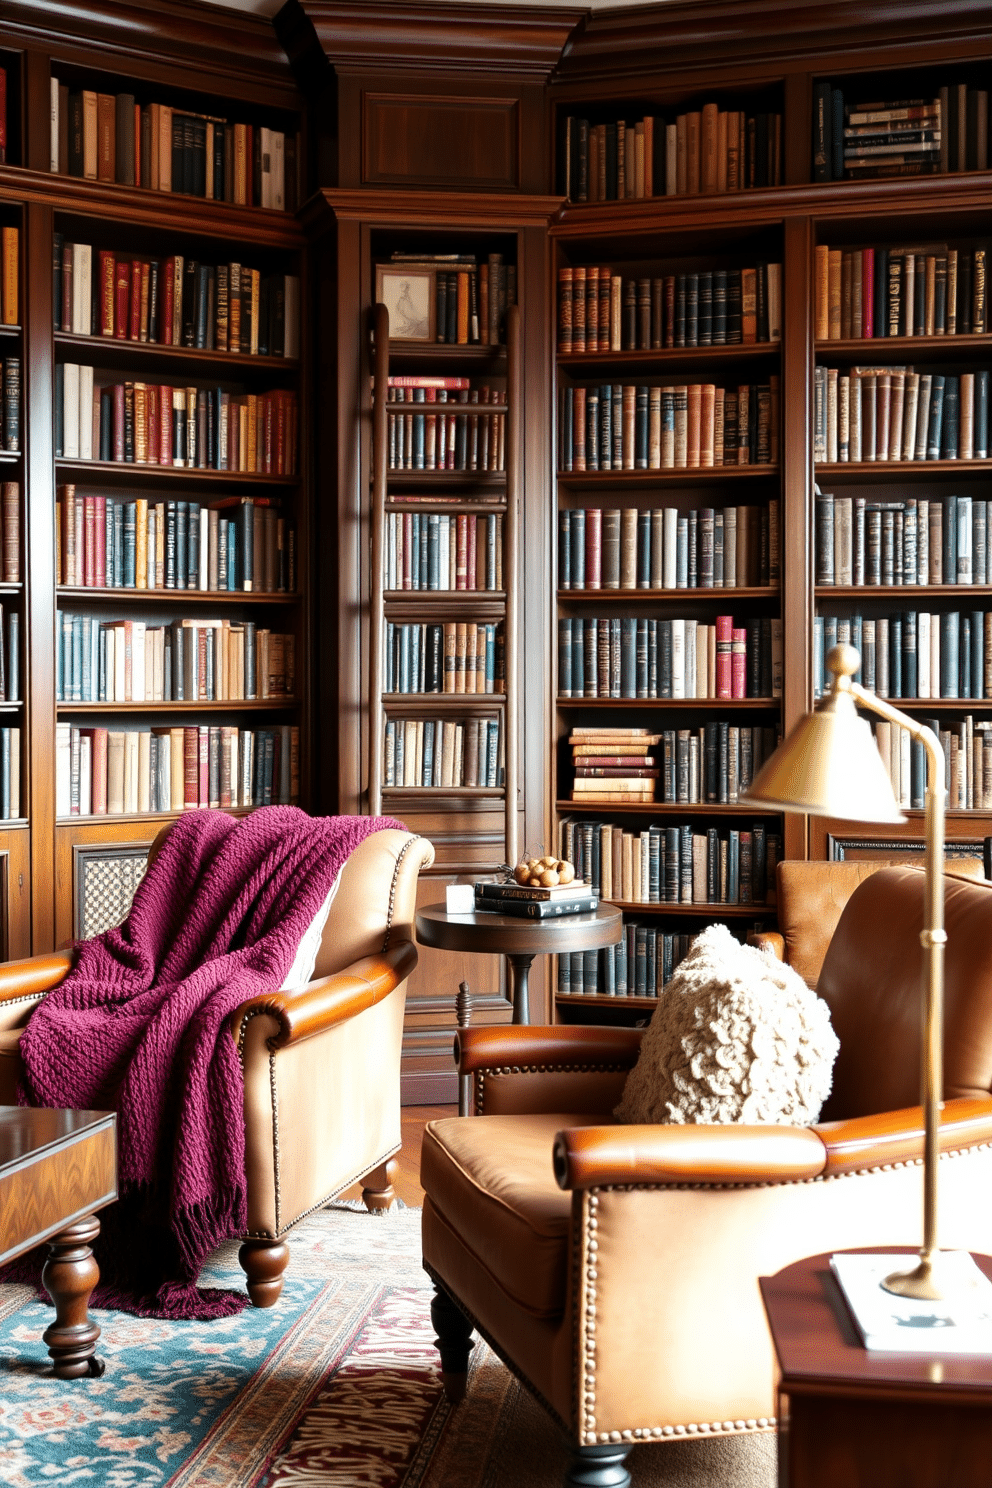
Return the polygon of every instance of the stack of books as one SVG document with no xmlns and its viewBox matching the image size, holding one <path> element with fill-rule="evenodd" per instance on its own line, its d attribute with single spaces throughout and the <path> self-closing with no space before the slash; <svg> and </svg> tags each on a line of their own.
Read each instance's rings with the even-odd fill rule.
<svg viewBox="0 0 992 1488">
<path fill-rule="evenodd" d="M 661 736 L 642 728 L 589 727 L 575 727 L 569 737 L 574 765 L 573 800 L 590 803 L 654 801 L 660 771 L 654 749 L 661 741 Z"/>
<path fill-rule="evenodd" d="M 512 883 L 495 883 L 477 882 L 475 886 L 475 910 L 534 919 L 545 919 L 591 911 L 597 907 L 599 900 L 590 883 L 574 879 L 570 884 L 561 884 L 551 887 L 534 887 Z"/>
</svg>

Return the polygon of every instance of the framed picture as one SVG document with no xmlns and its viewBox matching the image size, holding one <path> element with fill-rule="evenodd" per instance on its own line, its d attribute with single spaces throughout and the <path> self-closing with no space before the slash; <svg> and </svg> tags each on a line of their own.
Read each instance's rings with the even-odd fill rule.
<svg viewBox="0 0 992 1488">
<path fill-rule="evenodd" d="M 923 866 L 925 858 L 925 845 L 923 839 L 883 839 L 827 834 L 828 857 L 832 861 L 871 861 L 884 863 L 890 866 Z M 945 862 L 957 859 L 976 859 L 983 864 L 986 877 L 990 876 L 992 865 L 992 838 L 954 839 L 945 841 Z"/>
<path fill-rule="evenodd" d="M 435 317 L 436 307 L 434 266 L 417 264 L 377 265 L 376 276 L 376 301 L 385 304 L 389 314 L 391 340 L 423 342 L 434 341 L 436 332 Z"/>
</svg>

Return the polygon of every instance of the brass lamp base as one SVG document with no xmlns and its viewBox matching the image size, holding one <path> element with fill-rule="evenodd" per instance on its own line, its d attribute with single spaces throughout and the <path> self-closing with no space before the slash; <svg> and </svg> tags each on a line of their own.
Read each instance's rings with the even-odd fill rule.
<svg viewBox="0 0 992 1488">
<path fill-rule="evenodd" d="M 909 1297 L 920 1300 L 944 1300 L 947 1294 L 937 1280 L 932 1259 L 927 1257 L 921 1257 L 920 1261 L 912 1270 L 905 1272 L 895 1272 L 886 1277 L 882 1283 L 883 1288 L 892 1294 Z"/>
</svg>

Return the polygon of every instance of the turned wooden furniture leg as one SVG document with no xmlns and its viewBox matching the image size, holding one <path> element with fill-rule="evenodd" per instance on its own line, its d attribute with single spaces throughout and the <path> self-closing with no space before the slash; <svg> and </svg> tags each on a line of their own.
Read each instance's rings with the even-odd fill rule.
<svg viewBox="0 0 992 1488">
<path fill-rule="evenodd" d="M 470 1026 L 473 1009 L 473 997 L 468 983 L 464 981 L 459 984 L 459 991 L 456 997 L 456 1019 L 459 1030 L 466 1029 Z M 459 1078 L 459 1116 L 470 1116 L 472 1109 L 472 1077 L 470 1073 Z"/>
<path fill-rule="evenodd" d="M 431 1304 L 431 1315 L 436 1334 L 435 1342 L 441 1358 L 441 1377 L 445 1396 L 451 1405 L 457 1405 L 463 1400 L 466 1392 L 468 1357 L 474 1344 L 471 1338 L 473 1325 L 445 1290 L 435 1283 L 435 1294 Z"/>
<path fill-rule="evenodd" d="M 42 1281 L 55 1305 L 55 1321 L 44 1331 L 43 1338 L 53 1362 L 53 1373 L 60 1378 L 103 1375 L 105 1367 L 104 1361 L 95 1357 L 94 1348 L 101 1330 L 88 1314 L 89 1299 L 99 1278 L 99 1270 L 89 1244 L 99 1234 L 100 1226 L 94 1215 L 74 1223 L 49 1240 L 49 1254 L 42 1271 Z"/>
<path fill-rule="evenodd" d="M 247 1290 L 254 1306 L 260 1308 L 271 1307 L 278 1299 L 282 1290 L 284 1273 L 288 1263 L 290 1254 L 288 1244 L 281 1240 L 252 1238 L 244 1241 L 239 1249 L 239 1262 L 247 1277 Z"/>
<path fill-rule="evenodd" d="M 629 1488 L 632 1479 L 623 1462 L 631 1450 L 631 1445 L 605 1444 L 603 1445 L 572 1447 L 572 1459 L 565 1480 L 565 1488 Z"/>
<path fill-rule="evenodd" d="M 363 1180 L 362 1197 L 368 1212 L 383 1212 L 391 1208 L 397 1200 L 393 1183 L 398 1173 L 398 1164 L 395 1159 L 390 1159 L 370 1172 Z"/>
</svg>

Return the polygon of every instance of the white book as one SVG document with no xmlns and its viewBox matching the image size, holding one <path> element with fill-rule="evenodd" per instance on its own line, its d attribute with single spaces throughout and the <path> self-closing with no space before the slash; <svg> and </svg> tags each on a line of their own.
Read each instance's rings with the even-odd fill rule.
<svg viewBox="0 0 992 1488">
<path fill-rule="evenodd" d="M 108 701 L 123 702 L 127 700 L 125 694 L 125 629 L 122 623 L 113 627 L 114 643 L 114 663 L 113 670 L 114 688 L 113 697 L 110 696 L 110 670 L 109 659 L 110 647 L 108 635 Z"/>
<path fill-rule="evenodd" d="M 10 729 L 10 818 L 15 819 L 21 817 L 20 796 L 20 764 L 21 760 L 20 745 L 20 727 Z"/>
<path fill-rule="evenodd" d="M 451 537 L 451 524 L 454 519 L 450 516 L 444 516 L 439 528 L 439 584 L 442 589 L 448 590 L 452 587 L 449 570 L 452 550 Z M 397 523 L 398 527 L 401 520 L 401 514 L 397 514 Z"/>
<path fill-rule="evenodd" d="M 138 810 L 138 732 L 129 729 L 124 735 L 124 814 L 136 814 Z"/>
<path fill-rule="evenodd" d="M 940 647 L 940 626 L 939 617 L 932 614 L 928 616 L 930 627 L 930 661 L 931 695 L 935 697 L 940 697 L 940 680 L 941 670 Z"/>
<path fill-rule="evenodd" d="M 663 573 L 663 589 L 675 589 L 677 585 L 677 542 L 678 508 L 664 508 Z"/>
<path fill-rule="evenodd" d="M 135 621 L 132 625 L 131 670 L 131 695 L 128 700 L 134 702 L 142 702 L 146 700 L 145 678 L 145 643 L 146 623 Z"/>
<path fill-rule="evenodd" d="M 59 82 L 56 76 L 52 75 L 50 81 L 50 170 L 53 174 L 58 172 L 59 109 Z"/>
<path fill-rule="evenodd" d="M 79 400 L 80 386 L 80 368 L 78 364 L 65 363 L 64 368 L 63 403 L 64 457 L 68 460 L 79 459 L 80 404 Z"/>
<path fill-rule="evenodd" d="M 967 1251 L 947 1251 L 938 1253 L 939 1274 L 951 1294 L 951 1300 L 931 1301 L 900 1296 L 886 1291 L 881 1284 L 890 1273 L 912 1270 L 916 1257 L 903 1254 L 838 1254 L 831 1257 L 830 1264 L 867 1350 L 900 1353 L 992 1354 L 992 1286 Z"/>
<path fill-rule="evenodd" d="M 91 331 L 92 293 L 92 245 L 75 243 L 73 253 L 72 305 L 72 333 L 80 335 L 89 335 Z"/>
<path fill-rule="evenodd" d="M 79 748 L 79 815 L 92 815 L 92 737 L 84 733 L 80 735 Z"/>
<path fill-rule="evenodd" d="M 694 698 L 698 696 L 697 687 L 697 640 L 698 622 L 693 619 L 686 619 L 684 623 L 684 697 L 689 698 Z"/>
<path fill-rule="evenodd" d="M 931 637 L 930 616 L 928 612 L 919 612 L 917 622 L 917 646 L 918 692 L 919 698 L 929 698 L 931 694 L 931 676 L 930 672 L 931 650 Z"/>
<path fill-rule="evenodd" d="M 685 619 L 673 619 L 671 623 L 672 641 L 672 698 L 682 698 L 686 697 L 685 686 Z"/>
<path fill-rule="evenodd" d="M 696 627 L 695 697 L 707 698 L 712 696 L 715 689 L 711 689 L 708 665 L 709 661 L 709 636 L 714 627 L 708 626 L 700 622 Z"/>
<path fill-rule="evenodd" d="M 206 591 L 208 587 L 209 559 L 210 527 L 209 518 L 210 514 L 206 506 L 202 505 L 199 515 L 199 547 L 198 551 L 199 561 L 198 586 L 200 590 Z"/>
<path fill-rule="evenodd" d="M 61 723 L 56 725 L 56 813 L 58 817 L 68 817 L 70 813 L 71 787 L 71 725 Z"/>
<path fill-rule="evenodd" d="M 148 729 L 137 732 L 137 785 L 138 811 L 146 813 L 150 810 L 151 780 L 150 747 L 151 736 Z"/>
<path fill-rule="evenodd" d="M 88 460 L 93 459 L 93 409 L 94 387 L 94 367 L 82 364 L 79 368 L 78 407 L 78 458 Z"/>
<path fill-rule="evenodd" d="M 904 728 L 899 728 L 898 733 L 899 763 L 899 785 L 897 799 L 901 808 L 909 808 L 911 804 L 911 738 L 909 732 Z"/>
</svg>

